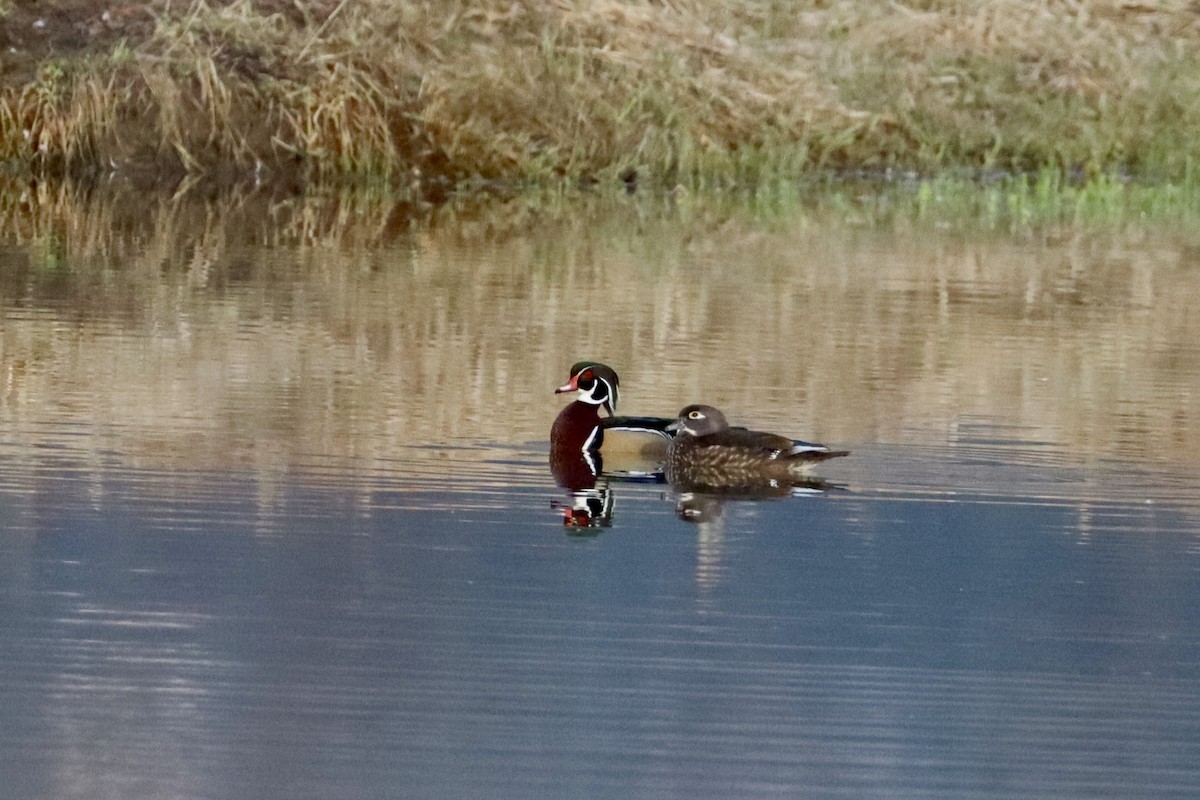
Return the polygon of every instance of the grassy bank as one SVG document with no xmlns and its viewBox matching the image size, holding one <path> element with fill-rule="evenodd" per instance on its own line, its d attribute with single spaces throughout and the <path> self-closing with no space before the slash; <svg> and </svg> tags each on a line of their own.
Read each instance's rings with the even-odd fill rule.
<svg viewBox="0 0 1200 800">
<path fill-rule="evenodd" d="M 1200 14 L 1190 2 L 1036 2 L 1032 0 L 961 2 L 783 2 L 779 0 L 596 0 L 442 0 L 438 2 L 236 0 L 167 0 L 108 6 L 87 0 L 0 0 L 0 157 L 13 169 L 60 173 L 279 179 L 300 183 L 350 179 L 419 186 L 432 196 L 465 181 L 640 180 L 697 187 L 764 182 L 824 170 L 1032 171 L 1193 182 L 1200 142 Z"/>
</svg>

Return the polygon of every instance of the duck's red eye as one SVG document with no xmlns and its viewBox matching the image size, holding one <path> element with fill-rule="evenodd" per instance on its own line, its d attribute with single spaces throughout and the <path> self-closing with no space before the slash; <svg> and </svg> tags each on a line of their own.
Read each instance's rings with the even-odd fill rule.
<svg viewBox="0 0 1200 800">
<path fill-rule="evenodd" d="M 580 382 L 586 381 L 591 382 L 594 378 L 594 373 L 590 370 L 585 370 L 579 377 Z"/>
</svg>

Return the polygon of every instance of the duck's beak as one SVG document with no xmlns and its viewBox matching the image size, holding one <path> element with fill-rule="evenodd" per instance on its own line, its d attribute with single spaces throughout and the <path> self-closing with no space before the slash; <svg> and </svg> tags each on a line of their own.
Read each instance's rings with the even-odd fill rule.
<svg viewBox="0 0 1200 800">
<path fill-rule="evenodd" d="M 559 387 L 555 390 L 556 394 L 561 393 L 565 393 L 578 391 L 578 383 L 579 375 L 573 375 L 567 385 Z"/>
<path fill-rule="evenodd" d="M 680 420 L 676 420 L 665 426 L 665 430 L 669 432 L 678 432 L 682 427 Z"/>
</svg>

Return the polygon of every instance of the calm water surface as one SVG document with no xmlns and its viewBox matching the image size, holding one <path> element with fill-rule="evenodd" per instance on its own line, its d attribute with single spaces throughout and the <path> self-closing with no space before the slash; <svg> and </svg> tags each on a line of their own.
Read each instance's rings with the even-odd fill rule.
<svg viewBox="0 0 1200 800">
<path fill-rule="evenodd" d="M 1200 767 L 1200 231 L 1111 229 L 960 231 L 883 218 L 857 222 L 804 207 L 764 213 L 611 201 L 562 210 L 519 205 L 398 225 L 397 211 L 339 201 L 193 206 L 165 200 L 127 211 L 62 195 L 24 197 L 0 242 L 0 798 L 886 797 L 890 798 L 1195 797 Z M 770 500 L 688 499 L 657 482 L 602 482 L 605 527 L 564 528 L 572 499 L 548 473 L 546 437 L 570 363 L 596 356 L 621 371 L 623 412 L 670 415 L 687 402 L 712 402 L 736 421 L 853 449 L 853 456 L 826 465 L 824 489 Z"/>
</svg>

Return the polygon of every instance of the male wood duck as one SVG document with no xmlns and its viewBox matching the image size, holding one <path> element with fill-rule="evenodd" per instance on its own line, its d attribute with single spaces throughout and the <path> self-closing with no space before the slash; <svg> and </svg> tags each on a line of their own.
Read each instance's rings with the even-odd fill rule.
<svg viewBox="0 0 1200 800">
<path fill-rule="evenodd" d="M 710 406 L 696 404 L 683 408 L 678 417 L 668 428 L 678 432 L 669 447 L 666 460 L 666 477 L 672 484 L 699 487 L 731 487 L 761 485 L 789 485 L 804 481 L 804 473 L 818 462 L 849 455 L 849 451 L 836 451 L 819 444 L 792 440 L 775 434 L 730 427 L 723 413 Z"/>
<path fill-rule="evenodd" d="M 599 362 L 583 361 L 572 365 L 568 383 L 556 389 L 556 393 L 576 392 L 576 398 L 559 413 L 553 424 L 550 437 L 552 466 L 574 464 L 582 459 L 595 475 L 607 467 L 608 471 L 620 471 L 617 467 L 631 462 L 649 469 L 660 467 L 672 435 L 667 428 L 674 421 L 666 418 L 614 416 L 619 399 L 619 378 L 614 370 Z M 608 416 L 600 417 L 600 409 L 606 410 Z"/>
</svg>

